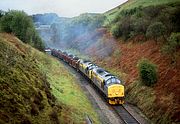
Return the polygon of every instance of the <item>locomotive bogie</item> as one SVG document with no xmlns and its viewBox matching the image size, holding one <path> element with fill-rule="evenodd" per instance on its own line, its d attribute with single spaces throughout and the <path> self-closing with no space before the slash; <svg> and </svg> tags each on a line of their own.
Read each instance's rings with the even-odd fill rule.
<svg viewBox="0 0 180 124">
<path fill-rule="evenodd" d="M 112 98 L 108 99 L 109 104 L 113 105 L 122 104 L 120 105 L 124 104 L 124 98 Z"/>
</svg>

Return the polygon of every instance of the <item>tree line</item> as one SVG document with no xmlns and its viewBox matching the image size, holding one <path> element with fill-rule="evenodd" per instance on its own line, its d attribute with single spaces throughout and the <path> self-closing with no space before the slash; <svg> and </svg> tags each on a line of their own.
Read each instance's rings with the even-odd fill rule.
<svg viewBox="0 0 180 124">
<path fill-rule="evenodd" d="M 167 38 L 171 33 L 172 32 L 180 32 L 180 24 L 179 26 L 180 20 L 179 18 L 180 14 L 180 3 L 171 3 L 173 4 L 161 5 L 143 7 L 141 6 L 130 9 L 124 10 L 118 12 L 114 19 L 111 20 L 110 25 L 111 29 L 111 33 L 117 38 L 121 37 L 125 40 L 132 38 L 140 34 L 144 35 L 147 38 L 152 38 L 157 41 L 157 38 L 162 37 Z"/>
<path fill-rule="evenodd" d="M 140 35 L 144 37 L 144 38 L 139 39 L 145 41 L 148 39 L 153 39 L 157 43 L 161 41 L 163 41 L 162 52 L 166 53 L 172 57 L 172 61 L 176 62 L 177 55 L 177 51 L 180 47 L 180 18 L 180 3 L 178 2 L 176 3 L 172 3 L 161 5 L 150 6 L 144 7 L 141 6 L 130 9 L 123 10 L 117 13 L 117 14 L 114 19 L 112 19 L 108 26 L 110 27 L 110 30 L 112 34 L 115 38 L 121 38 L 126 41 L 128 41 L 128 39 L 132 39 L 137 36 Z"/>
<path fill-rule="evenodd" d="M 45 47 L 42 40 L 41 39 L 39 35 L 35 29 L 32 19 L 32 17 L 28 16 L 24 11 L 12 10 L 7 11 L 9 12 L 0 11 L 0 31 L 2 32 L 11 33 L 18 37 L 19 39 L 25 43 L 29 44 L 34 47 L 40 50 L 44 50 L 44 46 Z"/>
</svg>

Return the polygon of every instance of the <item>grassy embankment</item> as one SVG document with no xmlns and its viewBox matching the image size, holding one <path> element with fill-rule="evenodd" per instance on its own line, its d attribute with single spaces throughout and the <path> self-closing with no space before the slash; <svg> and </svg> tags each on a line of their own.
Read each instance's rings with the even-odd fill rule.
<svg viewBox="0 0 180 124">
<path fill-rule="evenodd" d="M 97 115 L 86 97 L 83 93 L 81 89 L 76 83 L 76 79 L 55 59 L 47 55 L 36 50 L 30 46 L 24 44 L 18 39 L 12 35 L 0 33 L 0 38 L 0 97 L 0 123 L 26 123 L 30 124 L 39 123 L 79 123 L 84 123 L 86 114 L 90 116 L 94 123 L 100 123 Z"/>
<path fill-rule="evenodd" d="M 42 62 L 42 59 L 44 63 L 41 63 L 40 66 L 43 71 L 43 72 L 47 74 L 47 78 L 51 85 L 53 95 L 57 98 L 58 101 L 64 104 L 69 107 L 71 111 L 67 111 L 72 115 L 71 119 L 74 120 L 69 122 L 75 122 L 82 123 L 87 115 L 91 118 L 93 119 L 94 123 L 100 123 L 97 115 L 93 109 L 91 105 L 89 100 L 87 98 L 78 84 L 77 79 L 69 72 L 68 71 L 59 61 L 51 57 L 52 58 L 47 59 L 45 55 L 41 55 L 41 58 L 39 58 Z M 63 113 L 62 112 L 62 116 L 67 116 L 67 112 Z"/>
</svg>

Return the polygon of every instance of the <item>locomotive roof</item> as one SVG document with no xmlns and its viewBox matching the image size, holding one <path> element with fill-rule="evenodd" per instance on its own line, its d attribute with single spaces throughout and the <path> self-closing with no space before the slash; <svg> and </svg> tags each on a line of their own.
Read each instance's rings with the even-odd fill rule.
<svg viewBox="0 0 180 124">
<path fill-rule="evenodd" d="M 117 77 L 103 69 L 104 68 L 98 68 L 100 67 L 96 68 L 93 69 L 95 73 L 96 72 L 105 82 L 108 81 L 110 79 L 114 79 L 116 81 L 121 82 Z"/>
<path fill-rule="evenodd" d="M 91 70 L 95 68 L 98 68 L 98 66 L 92 63 L 88 65 L 88 70 Z"/>
<path fill-rule="evenodd" d="M 93 69 L 94 71 L 95 72 L 102 77 L 107 74 L 108 74 L 108 72 L 102 68 L 98 67 L 99 68 L 95 68 Z"/>
<path fill-rule="evenodd" d="M 83 64 L 88 67 L 88 66 L 92 64 L 90 61 L 87 62 Z"/>
<path fill-rule="evenodd" d="M 118 78 L 113 75 L 107 75 L 109 76 L 104 76 L 104 80 L 106 81 L 110 79 L 111 78 L 116 78 L 116 79 Z"/>
</svg>

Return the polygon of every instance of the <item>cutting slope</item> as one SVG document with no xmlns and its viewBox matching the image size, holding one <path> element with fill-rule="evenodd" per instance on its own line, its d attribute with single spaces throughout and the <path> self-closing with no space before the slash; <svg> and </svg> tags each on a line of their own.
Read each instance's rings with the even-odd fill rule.
<svg viewBox="0 0 180 124">
<path fill-rule="evenodd" d="M 48 116 L 52 114 L 56 115 L 52 119 L 58 119 L 57 114 L 54 109 L 55 105 L 55 100 L 54 96 L 50 93 L 50 85 L 49 83 L 39 69 L 37 63 L 37 61 L 31 54 L 32 47 L 24 45 L 21 41 L 17 39 L 17 38 L 7 34 L 0 34 L 0 97 L 0 122 L 3 123 L 40 123 L 45 122 L 53 123 L 53 121 L 58 122 L 58 120 L 51 120 L 51 116 Z M 59 106 L 56 108 L 60 110 Z"/>
<path fill-rule="evenodd" d="M 58 61 L 50 56 L 44 54 L 35 49 L 28 45 L 23 44 L 20 40 L 13 36 L 8 34 L 0 34 L 0 123 L 13 123 L 38 124 L 46 123 L 50 124 L 67 123 L 85 123 L 85 116 L 88 114 L 94 123 L 99 123 L 97 115 L 93 109 L 90 103 L 86 97 L 83 93 L 81 89 L 76 83 L 76 79 L 64 68 L 62 64 Z"/>
</svg>

